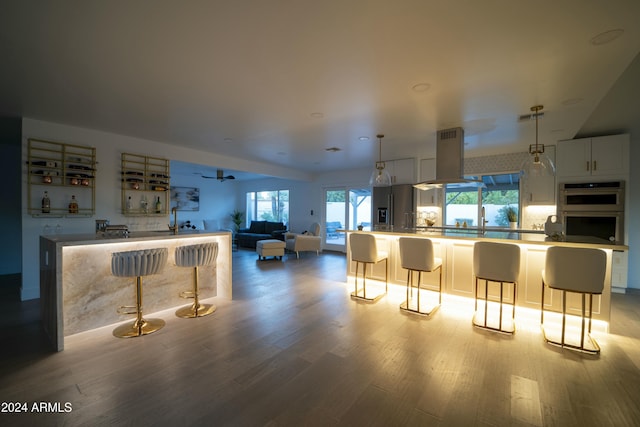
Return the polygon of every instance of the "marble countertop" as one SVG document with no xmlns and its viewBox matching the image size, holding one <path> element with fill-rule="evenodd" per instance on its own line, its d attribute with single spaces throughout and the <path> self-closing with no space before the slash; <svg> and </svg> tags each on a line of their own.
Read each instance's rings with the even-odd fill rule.
<svg viewBox="0 0 640 427">
<path fill-rule="evenodd" d="M 128 237 L 124 237 L 112 235 L 106 235 L 102 233 L 69 234 L 43 235 L 42 238 L 67 246 L 76 245 L 86 245 L 108 243 L 123 243 L 129 241 L 133 242 L 136 241 L 176 239 L 200 237 L 230 234 L 228 231 L 182 231 L 174 235 L 172 231 L 162 231 L 144 231 L 130 232 Z"/>
<path fill-rule="evenodd" d="M 488 230 L 483 234 L 480 230 L 466 228 L 455 229 L 432 228 L 417 229 L 387 230 L 363 231 L 362 232 L 377 234 L 422 236 L 426 237 L 450 239 L 499 241 L 508 240 L 516 243 L 531 244 L 554 245 L 578 247 L 594 247 L 624 251 L 628 250 L 628 246 L 613 243 L 607 240 L 589 236 L 564 236 L 559 239 L 552 238 L 547 236 L 541 232 L 536 231 L 516 230 Z M 345 232 L 357 232 L 354 230 L 341 230 Z"/>
</svg>

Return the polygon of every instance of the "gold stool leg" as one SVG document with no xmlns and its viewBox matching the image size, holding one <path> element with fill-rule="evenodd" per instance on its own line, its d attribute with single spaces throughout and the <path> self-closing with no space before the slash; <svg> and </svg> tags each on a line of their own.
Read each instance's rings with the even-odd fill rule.
<svg viewBox="0 0 640 427">
<path fill-rule="evenodd" d="M 194 281 L 193 292 L 185 292 L 181 294 L 182 297 L 187 298 L 194 298 L 194 303 L 189 306 L 182 307 L 175 312 L 176 316 L 183 318 L 193 318 L 206 316 L 214 312 L 217 307 L 211 304 L 202 304 L 199 300 L 198 277 L 198 266 L 194 266 Z"/>
<path fill-rule="evenodd" d="M 113 334 L 115 337 L 122 338 L 136 337 L 153 333 L 165 326 L 165 321 L 161 319 L 144 319 L 142 316 L 142 278 L 137 275 L 136 282 L 136 304 L 135 308 L 136 318 L 134 322 L 123 324 L 114 329 Z"/>
</svg>

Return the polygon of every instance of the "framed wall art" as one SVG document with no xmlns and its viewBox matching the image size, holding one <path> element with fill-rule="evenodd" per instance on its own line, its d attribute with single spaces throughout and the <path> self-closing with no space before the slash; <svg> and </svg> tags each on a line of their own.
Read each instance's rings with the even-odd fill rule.
<svg viewBox="0 0 640 427">
<path fill-rule="evenodd" d="M 199 188 L 193 187 L 176 187 L 172 186 L 170 189 L 170 204 L 171 208 L 176 207 L 178 211 L 199 211 L 199 202 L 200 192 Z"/>
</svg>

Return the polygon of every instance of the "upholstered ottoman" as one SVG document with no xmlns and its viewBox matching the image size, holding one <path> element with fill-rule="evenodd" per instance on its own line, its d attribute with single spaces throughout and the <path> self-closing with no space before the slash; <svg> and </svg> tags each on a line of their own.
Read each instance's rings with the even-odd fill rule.
<svg viewBox="0 0 640 427">
<path fill-rule="evenodd" d="M 283 241 L 272 239 L 265 240 L 260 240 L 256 242 L 256 251 L 260 260 L 265 258 L 269 256 L 278 257 L 281 259 L 283 258 L 285 246 L 285 242 Z"/>
</svg>

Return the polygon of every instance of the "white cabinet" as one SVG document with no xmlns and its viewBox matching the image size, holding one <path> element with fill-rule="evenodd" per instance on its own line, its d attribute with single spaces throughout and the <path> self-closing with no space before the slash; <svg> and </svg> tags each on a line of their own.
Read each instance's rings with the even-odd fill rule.
<svg viewBox="0 0 640 427">
<path fill-rule="evenodd" d="M 559 141 L 557 147 L 557 176 L 562 177 L 616 176 L 629 174 L 629 143 L 630 139 L 628 134 L 617 135 L 571 140 Z"/>
<path fill-rule="evenodd" d="M 418 206 L 438 206 L 440 201 L 440 194 L 442 190 L 437 188 L 427 190 L 418 190 Z M 420 174 L 418 182 L 432 180 L 436 178 L 436 159 L 420 159 Z"/>
<path fill-rule="evenodd" d="M 391 176 L 392 184 L 414 184 L 416 180 L 415 165 L 415 158 L 408 158 L 406 159 L 402 159 L 385 161 L 385 166 Z"/>
</svg>

